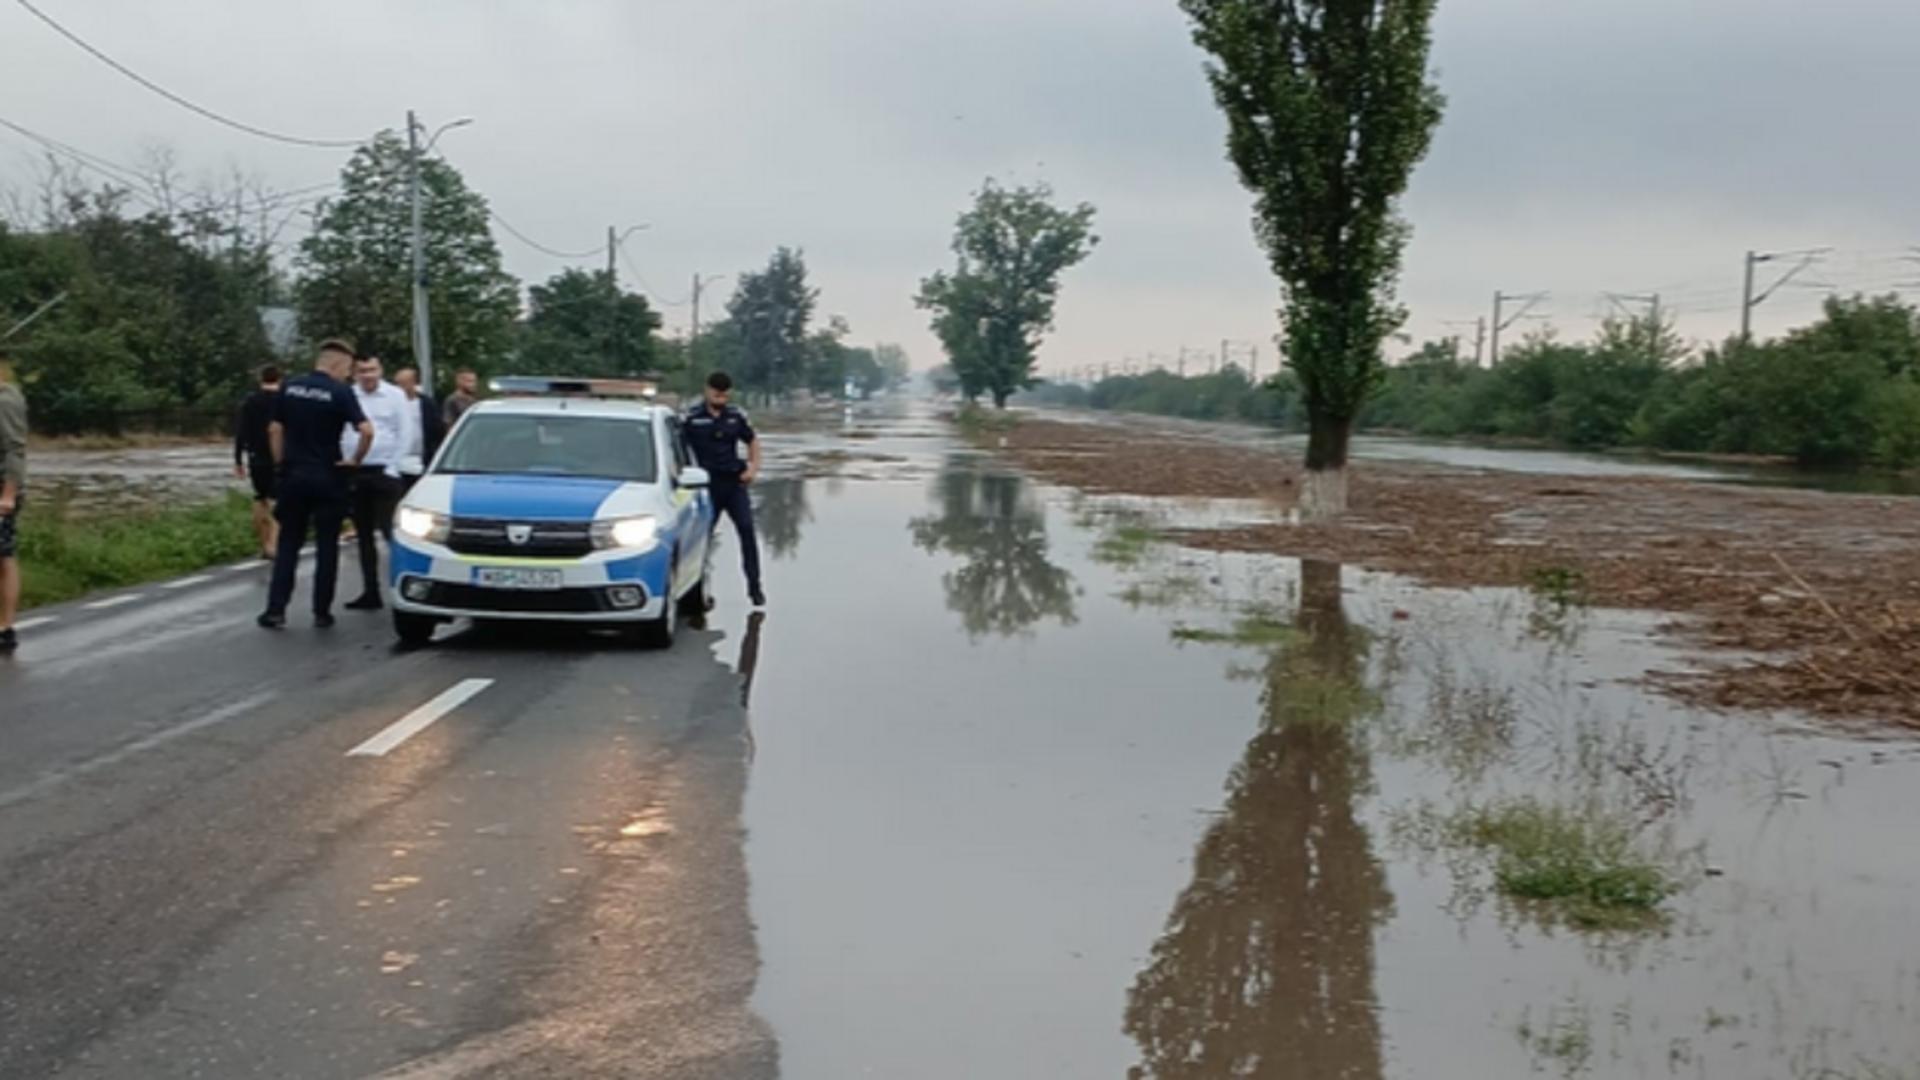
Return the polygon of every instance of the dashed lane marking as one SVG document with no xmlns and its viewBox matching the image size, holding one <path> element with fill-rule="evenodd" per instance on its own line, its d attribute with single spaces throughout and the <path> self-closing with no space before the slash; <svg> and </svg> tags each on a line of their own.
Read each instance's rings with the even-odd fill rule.
<svg viewBox="0 0 1920 1080">
<path fill-rule="evenodd" d="M 23 631 L 51 624 L 58 621 L 56 616 L 44 616 L 22 620 L 14 624 L 14 628 L 19 631 Z"/>
<path fill-rule="evenodd" d="M 159 587 L 164 590 L 177 590 L 214 580 L 213 575 L 209 574 L 200 574 L 166 583 Z"/>
<path fill-rule="evenodd" d="M 473 678 L 459 682 L 430 701 L 409 713 L 348 752 L 347 756 L 362 756 L 379 757 L 385 755 L 494 684 L 495 680 L 488 678 Z"/>
<path fill-rule="evenodd" d="M 132 593 L 107 598 L 82 605 L 86 610 L 101 610 L 111 608 L 138 601 L 143 598 L 144 594 Z"/>
</svg>

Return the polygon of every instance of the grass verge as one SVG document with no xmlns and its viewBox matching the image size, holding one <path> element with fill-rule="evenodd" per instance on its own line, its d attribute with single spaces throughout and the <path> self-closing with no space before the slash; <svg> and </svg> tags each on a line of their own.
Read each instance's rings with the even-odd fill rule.
<svg viewBox="0 0 1920 1080">
<path fill-rule="evenodd" d="M 992 434 L 1003 434 L 1018 425 L 1018 419 L 1014 414 L 981 406 L 976 403 L 970 403 L 958 408 L 952 420 L 963 434 L 976 437 Z"/>
<path fill-rule="evenodd" d="M 119 516 L 96 513 L 72 514 L 63 503 L 27 504 L 19 518 L 19 563 L 22 573 L 23 609 L 66 601 L 94 591 L 123 587 L 179 575 L 253 555 L 258 547 L 251 527 L 250 500 L 241 493 L 229 493 L 224 499 L 178 507 L 141 511 Z"/>
</svg>

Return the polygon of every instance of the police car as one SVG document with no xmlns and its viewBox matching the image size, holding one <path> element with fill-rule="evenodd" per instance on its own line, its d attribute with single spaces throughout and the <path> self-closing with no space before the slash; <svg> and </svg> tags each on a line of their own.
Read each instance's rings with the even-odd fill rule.
<svg viewBox="0 0 1920 1080">
<path fill-rule="evenodd" d="M 389 578 L 395 632 L 406 644 L 425 644 L 439 624 L 456 618 L 572 622 L 628 627 L 657 647 L 670 646 L 679 616 L 704 610 L 712 528 L 708 475 L 687 456 L 676 412 L 651 401 L 650 389 L 611 381 L 519 378 L 492 382 L 503 396 L 476 404 L 461 417 L 435 458 L 397 509 Z"/>
</svg>

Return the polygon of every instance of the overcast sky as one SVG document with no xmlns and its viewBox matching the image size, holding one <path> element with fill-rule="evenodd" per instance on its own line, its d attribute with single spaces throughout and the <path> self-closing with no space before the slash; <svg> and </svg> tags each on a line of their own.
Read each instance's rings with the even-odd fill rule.
<svg viewBox="0 0 1920 1080">
<path fill-rule="evenodd" d="M 1049 371 L 1258 340 L 1263 368 L 1273 363 L 1275 287 L 1248 226 L 1250 202 L 1223 156 L 1223 127 L 1174 0 L 678 0 L 242 2 L 238 0 L 35 0 L 114 58 L 183 95 L 258 126 L 316 138 L 352 138 L 401 123 L 409 106 L 431 123 L 470 116 L 440 147 L 502 216 L 543 244 L 572 251 L 602 243 L 607 225 L 652 224 L 627 249 L 673 331 L 685 328 L 690 276 L 754 268 L 779 244 L 804 248 L 827 313 L 845 315 L 859 341 L 901 341 L 923 368 L 939 355 L 911 298 L 921 276 L 948 263 L 952 220 L 984 177 L 1051 183 L 1062 200 L 1094 202 L 1101 245 L 1069 278 L 1041 365 Z M 1838 253 L 1803 278 L 1857 288 L 1920 280 L 1920 265 L 1899 260 L 1920 229 L 1920 2 L 1882 0 L 1440 0 L 1434 64 L 1450 105 L 1404 208 L 1416 228 L 1401 288 L 1417 338 L 1473 329 L 1447 325 L 1486 314 L 1494 290 L 1554 292 L 1546 310 L 1565 334 L 1589 333 L 1603 291 L 1662 290 L 1688 336 L 1716 339 L 1736 327 L 1742 253 L 1833 245 Z M 217 126 L 131 83 L 73 47 L 11 0 L 0 0 L 0 116 L 110 159 L 134 162 L 149 145 L 166 144 L 194 172 L 241 166 L 288 190 L 330 179 L 346 152 L 277 145 Z M 1803 321 L 1818 308 L 1819 291 L 1787 288 L 1758 312 L 1763 330 Z M 565 264 L 501 235 L 508 269 L 536 281 Z M 25 180 L 33 168 L 26 142 L 0 130 L 0 180 Z"/>
</svg>

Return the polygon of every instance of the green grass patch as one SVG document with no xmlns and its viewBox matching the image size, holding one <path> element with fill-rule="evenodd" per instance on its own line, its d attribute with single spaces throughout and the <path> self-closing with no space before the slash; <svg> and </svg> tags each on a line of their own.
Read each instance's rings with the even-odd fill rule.
<svg viewBox="0 0 1920 1080">
<path fill-rule="evenodd" d="M 1208 596 L 1207 584 L 1195 576 L 1174 575 L 1162 579 L 1130 584 L 1117 595 L 1120 600 L 1132 608 L 1167 608 L 1200 602 Z"/>
<path fill-rule="evenodd" d="M 19 563 L 22 574 L 22 606 L 27 608 L 69 600 L 92 592 L 159 580 L 246 558 L 258 550 L 251 524 L 251 500 L 239 493 L 230 493 L 223 500 L 116 515 L 97 512 L 71 514 L 63 503 L 27 504 L 19 518 Z"/>
<path fill-rule="evenodd" d="M 1094 558 L 1100 562 L 1118 566 L 1133 566 L 1138 564 L 1157 540 L 1157 534 L 1151 529 L 1137 525 L 1120 525 L 1111 530 L 1096 543 L 1093 553 Z"/>
<path fill-rule="evenodd" d="M 1585 574 L 1580 568 L 1565 566 L 1545 566 L 1533 569 L 1528 576 L 1528 589 L 1541 601 L 1563 610 L 1587 605 L 1588 585 Z"/>
<path fill-rule="evenodd" d="M 1248 646 L 1272 646 L 1291 643 L 1299 638 L 1300 632 L 1294 626 L 1262 617 L 1256 616 L 1242 619 L 1229 630 L 1187 627 L 1179 627 L 1172 631 L 1173 639 L 1182 643 L 1225 644 Z"/>
<path fill-rule="evenodd" d="M 1509 896 L 1554 904 L 1574 925 L 1589 928 L 1619 928 L 1642 924 L 1657 916 L 1658 906 L 1676 889 L 1672 876 L 1661 864 L 1635 851 L 1635 829 L 1621 817 L 1597 809 L 1582 811 L 1525 798 L 1506 803 L 1462 810 L 1448 825 L 1455 840 L 1495 854 L 1494 878 L 1501 891 Z"/>
</svg>

